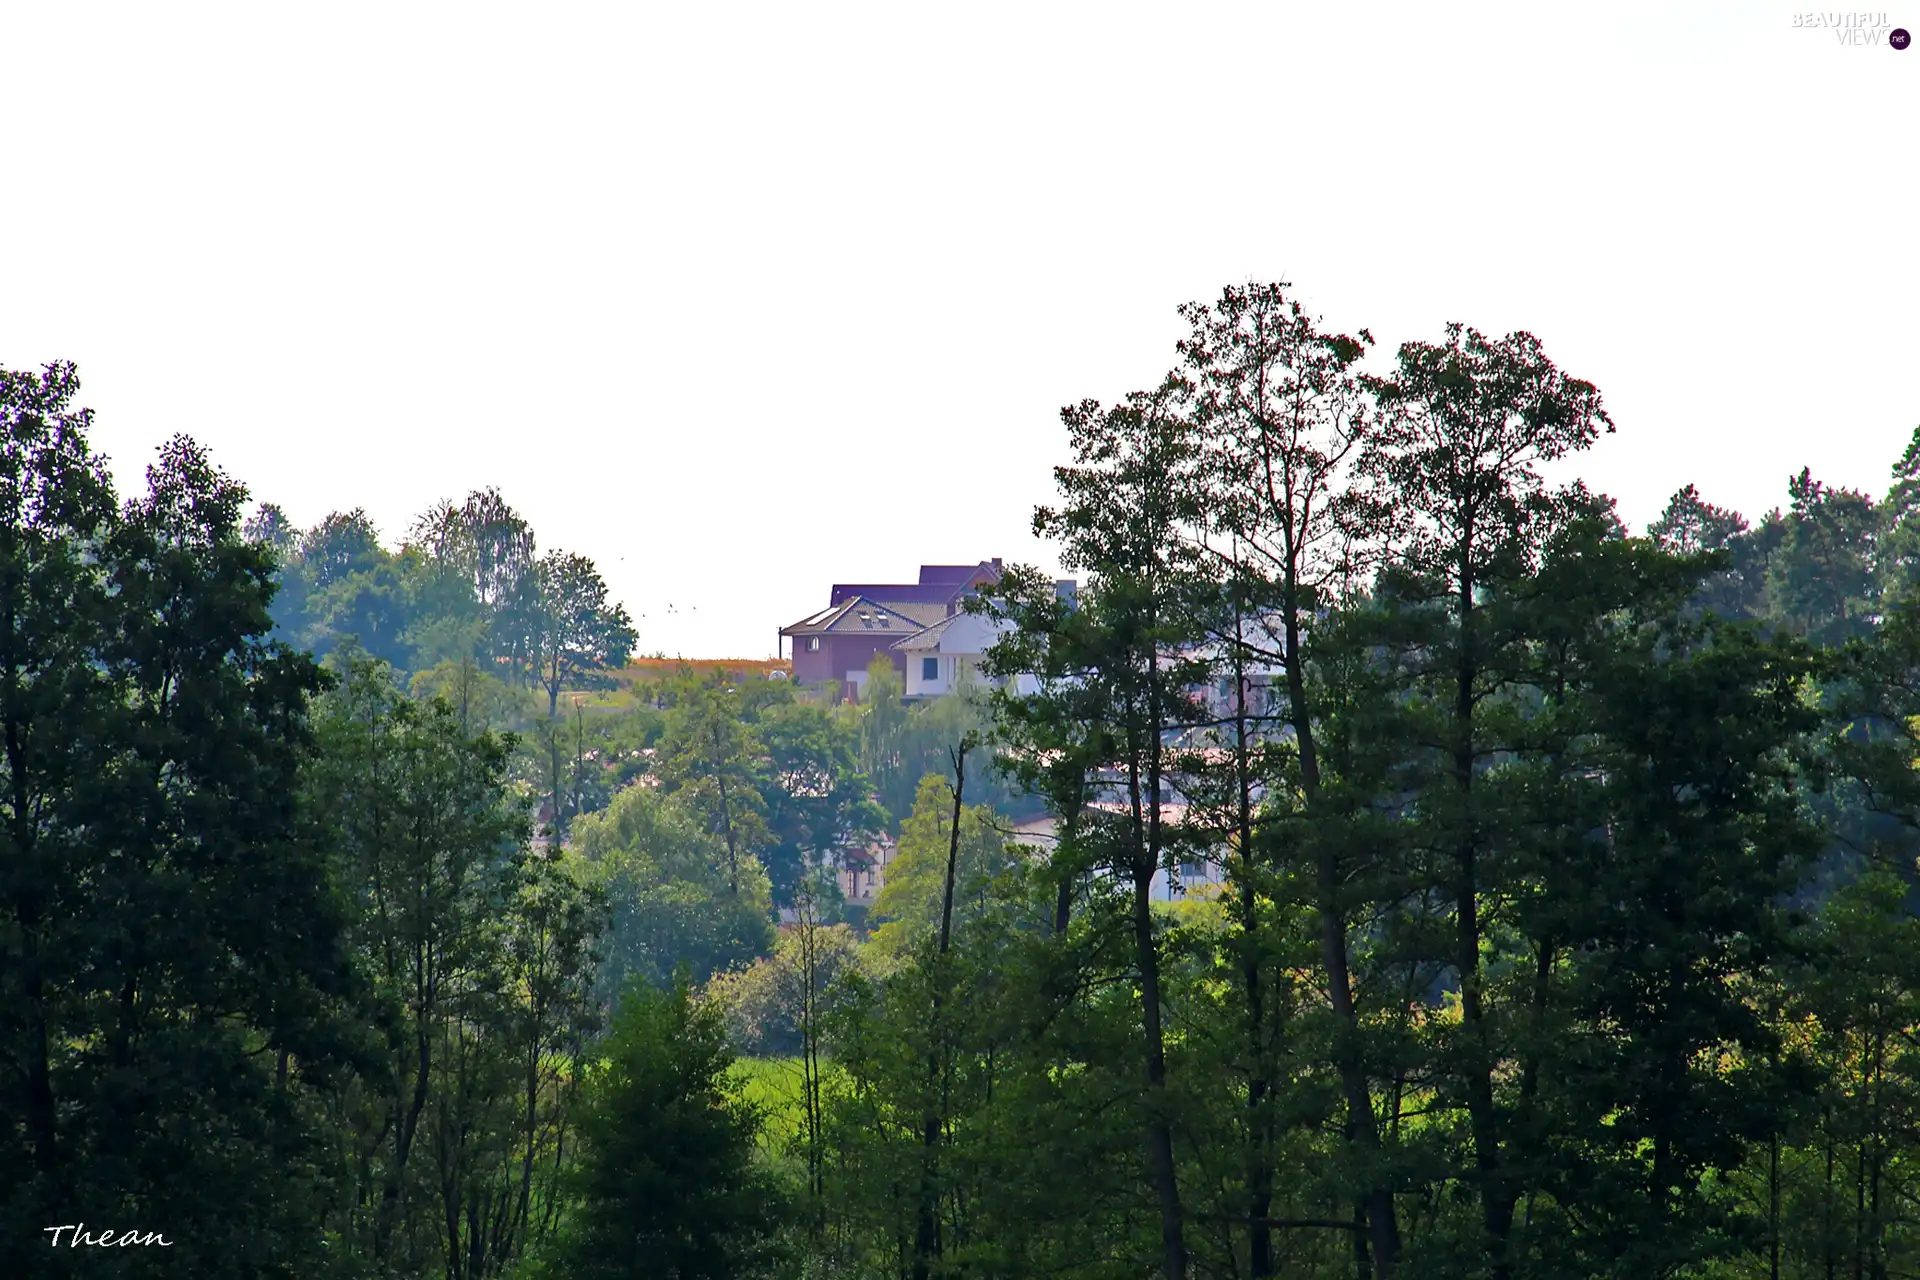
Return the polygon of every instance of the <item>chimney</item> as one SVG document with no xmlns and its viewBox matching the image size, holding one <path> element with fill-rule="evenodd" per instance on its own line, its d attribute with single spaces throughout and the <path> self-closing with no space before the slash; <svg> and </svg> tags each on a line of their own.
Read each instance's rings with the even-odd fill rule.
<svg viewBox="0 0 1920 1280">
<path fill-rule="evenodd" d="M 1001 557 L 994 557 L 991 561 L 992 566 L 997 572 L 1003 568 L 1003 563 Z"/>
</svg>

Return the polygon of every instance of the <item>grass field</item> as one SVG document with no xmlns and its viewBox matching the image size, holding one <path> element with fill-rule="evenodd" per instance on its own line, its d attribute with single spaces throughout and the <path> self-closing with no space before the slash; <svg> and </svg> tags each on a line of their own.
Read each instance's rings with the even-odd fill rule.
<svg viewBox="0 0 1920 1280">
<path fill-rule="evenodd" d="M 802 1132 L 804 1125 L 803 1064 L 799 1057 L 778 1058 L 740 1058 L 735 1065 L 735 1076 L 741 1096 L 761 1109 L 766 1118 L 761 1142 L 771 1151 L 784 1152 Z M 838 1069 L 831 1062 L 822 1064 L 826 1087 L 832 1089 Z"/>
</svg>

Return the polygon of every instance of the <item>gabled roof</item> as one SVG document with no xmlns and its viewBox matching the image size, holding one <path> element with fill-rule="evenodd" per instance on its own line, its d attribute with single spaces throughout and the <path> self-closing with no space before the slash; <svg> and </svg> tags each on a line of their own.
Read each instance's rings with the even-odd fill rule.
<svg viewBox="0 0 1920 1280">
<path fill-rule="evenodd" d="M 976 576 L 986 577 L 990 576 L 989 580 L 998 580 L 1002 567 L 998 559 L 963 565 L 920 565 L 918 581 L 920 585 L 950 584 L 956 586 L 963 586 L 975 581 Z"/>
<path fill-rule="evenodd" d="M 909 651 L 938 650 L 942 635 L 963 615 L 954 615 L 943 618 L 913 635 L 904 638 L 890 646 L 897 650 Z"/>
<path fill-rule="evenodd" d="M 904 636 L 918 633 L 935 617 L 944 617 L 944 608 L 937 609 L 930 618 L 928 607 L 879 602 L 857 594 L 780 630 L 780 634 L 787 637 L 832 634 L 878 633 Z"/>
</svg>

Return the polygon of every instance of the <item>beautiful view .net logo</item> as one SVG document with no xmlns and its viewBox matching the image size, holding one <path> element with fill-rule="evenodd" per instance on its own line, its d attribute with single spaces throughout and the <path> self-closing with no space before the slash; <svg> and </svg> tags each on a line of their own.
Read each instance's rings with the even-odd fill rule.
<svg viewBox="0 0 1920 1280">
<path fill-rule="evenodd" d="M 1795 28 L 1828 31 L 1843 45 L 1876 46 L 1884 43 L 1897 50 L 1905 50 L 1912 41 L 1907 29 L 1894 27 L 1886 13 L 1869 11 L 1851 12 L 1827 11 L 1792 14 L 1791 26 Z"/>
</svg>

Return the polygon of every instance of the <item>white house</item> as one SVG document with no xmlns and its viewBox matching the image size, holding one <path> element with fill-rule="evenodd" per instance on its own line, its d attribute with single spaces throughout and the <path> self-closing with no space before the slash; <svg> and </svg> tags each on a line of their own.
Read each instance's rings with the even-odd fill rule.
<svg viewBox="0 0 1920 1280">
<path fill-rule="evenodd" d="M 1169 902 L 1209 891 L 1209 887 L 1224 884 L 1225 868 L 1216 857 L 1204 857 L 1197 861 L 1182 861 L 1177 868 L 1162 867 L 1155 872 L 1149 891 L 1150 901 Z M 1049 856 L 1057 840 L 1057 821 L 1051 816 L 1044 816 L 1017 823 L 1010 838 L 1012 843 L 1030 848 L 1039 856 Z M 1185 818 L 1185 805 L 1169 805 L 1162 810 L 1166 821 L 1177 822 Z M 1095 801 L 1096 808 L 1117 809 L 1116 803 Z M 1112 874 L 1102 870 L 1101 875 Z"/>
<path fill-rule="evenodd" d="M 971 673 L 976 673 L 985 655 L 1009 624 L 981 615 L 958 612 L 891 646 L 905 661 L 905 697 L 931 699 L 949 692 Z"/>
<path fill-rule="evenodd" d="M 838 875 L 841 891 L 848 904 L 871 907 L 885 883 L 887 870 L 897 851 L 894 841 L 882 835 L 862 848 L 844 850 Z"/>
</svg>

